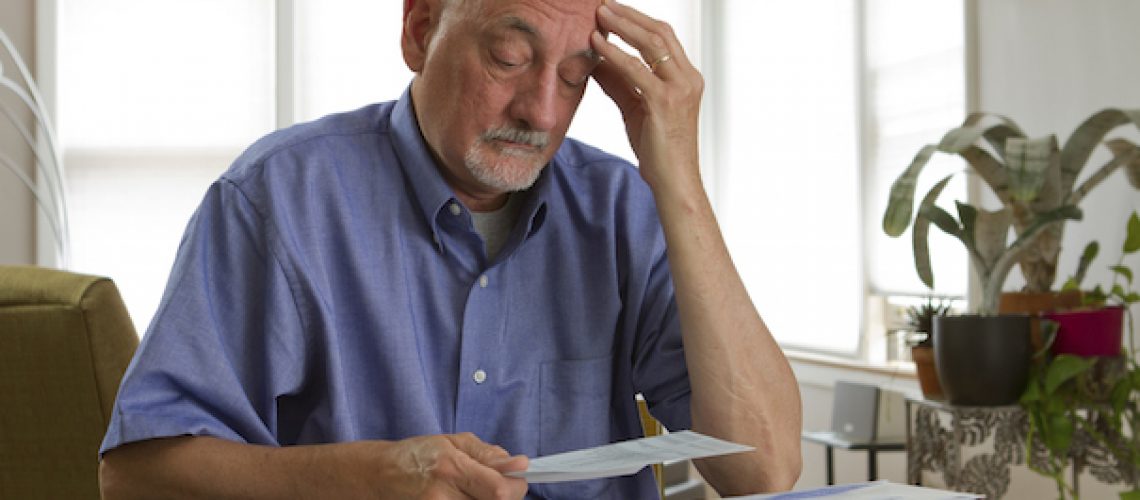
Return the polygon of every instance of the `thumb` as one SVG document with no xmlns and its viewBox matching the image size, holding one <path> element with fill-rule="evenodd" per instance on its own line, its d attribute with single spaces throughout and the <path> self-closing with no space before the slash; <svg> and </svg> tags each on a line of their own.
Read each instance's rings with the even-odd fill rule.
<svg viewBox="0 0 1140 500">
<path fill-rule="evenodd" d="M 523 455 L 512 456 L 502 447 L 486 443 L 471 433 L 464 433 L 451 436 L 452 441 L 456 448 L 469 456 L 476 461 L 501 473 L 524 470 L 528 467 L 529 460 Z"/>
<path fill-rule="evenodd" d="M 499 446 L 489 444 L 483 441 L 472 433 L 466 432 L 448 436 L 454 446 L 459 450 L 478 461 L 485 463 L 492 459 L 510 456 L 506 450 Z"/>
</svg>

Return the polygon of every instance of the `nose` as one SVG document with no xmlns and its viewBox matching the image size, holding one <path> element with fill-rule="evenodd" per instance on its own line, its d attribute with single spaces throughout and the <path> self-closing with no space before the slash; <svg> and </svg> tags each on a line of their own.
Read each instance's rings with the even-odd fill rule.
<svg viewBox="0 0 1140 500">
<path fill-rule="evenodd" d="M 517 89 L 510 108 L 511 118 L 520 122 L 528 129 L 541 131 L 548 131 L 554 128 L 558 120 L 559 92 L 559 79 L 556 67 L 541 67 L 530 73 Z"/>
</svg>

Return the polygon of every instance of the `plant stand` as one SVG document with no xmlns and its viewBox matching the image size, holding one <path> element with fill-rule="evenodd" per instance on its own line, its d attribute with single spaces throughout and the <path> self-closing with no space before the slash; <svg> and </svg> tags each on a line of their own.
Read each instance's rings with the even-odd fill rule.
<svg viewBox="0 0 1140 500">
<path fill-rule="evenodd" d="M 941 473 L 948 489 L 985 495 L 989 499 L 999 499 L 1008 491 L 1011 465 L 1026 463 L 1027 414 L 1018 406 L 958 406 L 938 401 L 907 398 L 906 403 L 907 478 L 910 484 L 921 484 L 922 471 Z M 1140 478 L 1140 470 L 1126 463 L 1117 463 L 1109 451 L 1079 430 L 1074 436 L 1072 485 L 1079 492 L 1079 475 L 1087 469 L 1099 482 L 1133 484 Z M 1045 452 L 1039 440 L 1036 440 L 1031 460 L 1040 464 Z M 964 450 L 981 450 L 963 463 Z M 912 406 L 915 411 L 912 419 Z"/>
</svg>

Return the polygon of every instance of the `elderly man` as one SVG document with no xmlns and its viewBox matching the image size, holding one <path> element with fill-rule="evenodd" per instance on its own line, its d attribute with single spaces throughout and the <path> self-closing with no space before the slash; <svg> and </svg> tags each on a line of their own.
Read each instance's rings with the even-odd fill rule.
<svg viewBox="0 0 1140 500">
<path fill-rule="evenodd" d="M 161 307 L 121 387 L 102 452 L 101 482 L 106 498 L 655 498 L 655 485 L 648 469 L 630 477 L 533 486 L 503 473 L 526 469 L 528 458 L 640 436 L 634 394 L 643 393 L 653 414 L 672 428 L 686 428 L 756 447 L 755 452 L 697 461 L 699 470 L 722 494 L 789 489 L 799 475 L 800 398 L 787 362 L 751 303 L 726 250 L 699 177 L 697 129 L 702 80 L 668 26 L 617 2 L 592 0 L 407 0 L 401 41 L 405 61 L 417 75 L 401 99 L 278 131 L 255 144 L 212 186 L 188 227 Z M 592 76 L 620 109 L 640 168 L 563 136 Z M 627 55 L 602 33 L 618 35 L 640 53 Z"/>
</svg>

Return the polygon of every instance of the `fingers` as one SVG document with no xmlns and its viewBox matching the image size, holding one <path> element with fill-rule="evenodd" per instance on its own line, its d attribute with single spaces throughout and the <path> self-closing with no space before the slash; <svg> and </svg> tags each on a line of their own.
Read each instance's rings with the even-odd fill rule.
<svg viewBox="0 0 1140 500">
<path fill-rule="evenodd" d="M 607 0 L 606 4 L 616 13 L 623 17 L 631 19 L 640 26 L 650 31 L 656 32 L 666 43 L 672 57 L 685 66 L 691 67 L 692 65 L 671 26 L 667 23 L 653 18 L 631 7 L 612 0 Z"/>
<path fill-rule="evenodd" d="M 521 498 L 527 488 L 525 480 L 503 476 L 504 472 L 525 470 L 529 460 L 524 456 L 511 456 L 503 448 L 485 443 L 470 433 L 445 436 L 457 451 L 444 459 L 444 463 L 437 464 L 436 473 L 449 478 L 459 491 L 478 499 L 494 499 Z"/>
<path fill-rule="evenodd" d="M 516 455 L 492 461 L 486 465 L 503 474 L 510 472 L 514 472 L 525 471 L 529 466 L 529 458 L 524 455 Z"/>
<path fill-rule="evenodd" d="M 527 488 L 525 480 L 503 476 L 500 472 L 487 466 L 462 453 L 453 454 L 454 461 L 444 468 L 451 468 L 455 476 L 451 482 L 459 491 L 473 498 L 493 500 L 522 498 Z"/>
<path fill-rule="evenodd" d="M 661 85 L 660 79 L 650 72 L 640 58 L 626 53 L 621 49 L 601 36 L 597 31 L 590 35 L 594 50 L 605 59 L 599 68 L 614 68 L 627 84 L 642 90 L 649 90 Z"/>
<path fill-rule="evenodd" d="M 661 77 L 667 79 L 677 76 L 692 67 L 683 48 L 669 24 L 652 18 L 633 8 L 609 0 L 598 9 L 598 18 L 601 28 L 619 36 L 637 50 L 651 71 Z"/>
<path fill-rule="evenodd" d="M 635 106 L 640 98 L 637 90 L 643 85 L 652 84 L 647 79 L 651 76 L 638 59 L 623 52 L 618 48 L 604 39 L 598 31 L 591 34 L 594 50 L 605 58 L 604 62 L 595 69 L 593 76 L 605 93 L 613 99 L 623 113 Z M 626 76 L 627 72 L 631 72 L 635 74 L 643 74 L 647 81 L 641 83 Z M 618 64 L 625 64 L 631 69 L 624 71 L 617 67 Z"/>
</svg>

